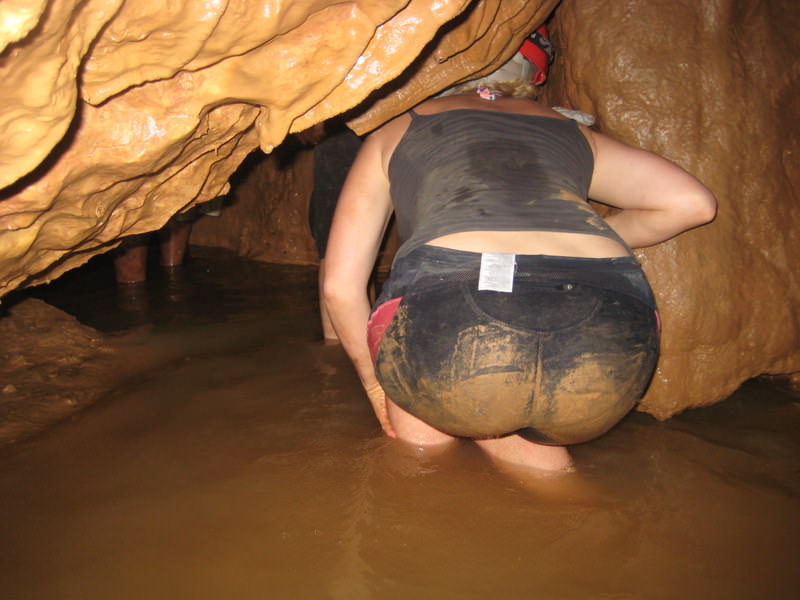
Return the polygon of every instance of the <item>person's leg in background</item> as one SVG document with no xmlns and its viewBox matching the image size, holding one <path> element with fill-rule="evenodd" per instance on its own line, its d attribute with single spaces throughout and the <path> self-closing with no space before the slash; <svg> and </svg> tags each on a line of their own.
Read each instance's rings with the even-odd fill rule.
<svg viewBox="0 0 800 600">
<path fill-rule="evenodd" d="M 181 266 L 184 261 L 193 224 L 191 220 L 180 218 L 180 215 L 174 217 L 158 232 L 160 253 L 160 265 L 165 268 L 169 268 Z"/>
<path fill-rule="evenodd" d="M 145 282 L 147 275 L 147 261 L 149 238 L 149 234 L 140 234 L 127 237 L 122 242 L 119 247 L 115 249 L 113 258 L 116 282 L 120 284 L 131 284 Z"/>
<path fill-rule="evenodd" d="M 151 233 L 128 236 L 113 252 L 113 259 L 115 278 L 117 284 L 120 308 L 128 312 L 142 313 L 147 310 L 149 303 L 147 287 L 149 245 L 151 241 Z M 160 257 L 159 263 L 163 270 L 166 278 L 167 297 L 174 301 L 185 297 L 185 287 L 180 269 L 185 259 L 193 222 L 189 216 L 177 215 L 171 219 L 157 233 Z"/>
</svg>

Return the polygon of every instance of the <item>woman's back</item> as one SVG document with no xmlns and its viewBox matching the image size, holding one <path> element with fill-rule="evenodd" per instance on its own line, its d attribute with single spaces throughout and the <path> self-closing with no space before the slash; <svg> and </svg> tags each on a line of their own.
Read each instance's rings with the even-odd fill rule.
<svg viewBox="0 0 800 600">
<path fill-rule="evenodd" d="M 422 244 L 449 234 L 478 231 L 579 233 L 604 236 L 618 242 L 623 243 L 586 202 L 592 172 L 593 156 L 588 143 L 574 121 L 528 114 L 503 113 L 470 109 L 456 109 L 427 115 L 412 114 L 412 122 L 393 152 L 389 167 L 393 203 L 402 244 L 397 256 L 403 256 Z"/>
<path fill-rule="evenodd" d="M 624 243 L 591 208 L 586 201 L 593 165 L 592 148 L 578 124 L 530 100 L 501 97 L 493 101 L 482 100 L 476 95 L 449 97 L 428 101 L 381 132 L 390 151 L 386 165 L 402 244 L 397 256 L 402 256 L 424 243 L 466 250 L 595 257 L 622 256 L 630 254 Z"/>
</svg>

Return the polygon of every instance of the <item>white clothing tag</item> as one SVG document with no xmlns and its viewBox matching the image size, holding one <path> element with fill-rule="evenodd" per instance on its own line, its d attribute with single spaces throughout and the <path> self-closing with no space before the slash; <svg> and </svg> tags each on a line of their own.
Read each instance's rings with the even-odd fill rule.
<svg viewBox="0 0 800 600">
<path fill-rule="evenodd" d="M 478 286 L 478 290 L 486 290 L 502 292 L 512 292 L 516 261 L 514 253 L 482 253 L 481 258 L 481 263 Z"/>
</svg>

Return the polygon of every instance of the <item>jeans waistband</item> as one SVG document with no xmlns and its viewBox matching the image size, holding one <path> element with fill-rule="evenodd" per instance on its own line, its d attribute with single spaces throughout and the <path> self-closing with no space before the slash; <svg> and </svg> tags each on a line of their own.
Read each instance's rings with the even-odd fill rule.
<svg viewBox="0 0 800 600">
<path fill-rule="evenodd" d="M 651 289 L 637 260 L 631 256 L 607 258 L 592 258 L 543 255 L 516 255 L 514 281 L 523 281 L 555 284 L 574 283 L 615 290 L 637 298 L 654 308 L 655 304 Z M 397 261 L 392 270 L 390 278 L 388 294 L 380 296 L 395 297 L 404 293 L 409 286 L 415 290 L 454 281 L 469 281 L 478 279 L 482 253 L 423 245 Z"/>
<path fill-rule="evenodd" d="M 515 254 L 516 270 L 517 275 L 559 273 L 566 271 L 613 271 L 617 272 L 629 270 L 640 271 L 640 265 L 634 256 L 603 258 L 592 258 L 546 255 L 531 255 Z M 448 271 L 476 271 L 480 269 L 482 253 L 445 248 L 423 244 L 408 255 L 398 260 L 398 266 L 402 269 L 424 264 L 441 267 Z"/>
</svg>

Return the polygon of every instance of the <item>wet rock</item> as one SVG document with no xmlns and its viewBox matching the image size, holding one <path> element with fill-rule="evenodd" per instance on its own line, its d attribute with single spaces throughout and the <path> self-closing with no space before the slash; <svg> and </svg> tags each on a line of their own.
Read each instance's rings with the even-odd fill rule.
<svg viewBox="0 0 800 600">
<path fill-rule="evenodd" d="M 37 299 L 30 298 L 15 304 L 0 320 L 0 380 L 3 384 L 0 400 L 0 445 L 26 437 L 58 422 L 93 402 L 109 389 L 120 373 L 118 352 L 104 336 L 95 330 L 79 323 L 75 318 Z"/>
<path fill-rule="evenodd" d="M 402 74 L 412 81 L 371 110 L 355 127 L 364 132 L 467 73 L 497 65 L 529 31 L 544 19 L 556 1 L 524 2 L 437 0 L 293 3 L 241 0 L 213 3 L 196 0 L 173 3 L 113 0 L 18 1 L 3 4 L 0 44 L 7 44 L 0 68 L 0 130 L 4 140 L 0 153 L 0 198 L 0 295 L 20 286 L 47 281 L 117 244 L 121 237 L 159 229 L 171 215 L 227 192 L 230 174 L 256 146 L 268 153 L 288 135 L 349 109 Z M 427 45 L 448 21 L 452 30 L 433 48 Z"/>
<path fill-rule="evenodd" d="M 551 30 L 559 52 L 546 98 L 596 115 L 599 128 L 630 143 L 665 155 L 704 181 L 716 194 L 720 208 L 715 223 L 638 253 L 655 290 L 663 322 L 662 354 L 656 374 L 640 409 L 663 419 L 685 408 L 710 404 L 725 398 L 745 380 L 761 374 L 791 373 L 800 370 L 800 268 L 800 215 L 797 192 L 800 175 L 800 122 L 793 107 L 800 87 L 794 52 L 800 43 L 800 12 L 786 4 L 726 0 L 715 4 L 682 2 L 666 5 L 646 0 L 621 3 L 589 3 L 572 0 L 560 4 Z"/>
</svg>

